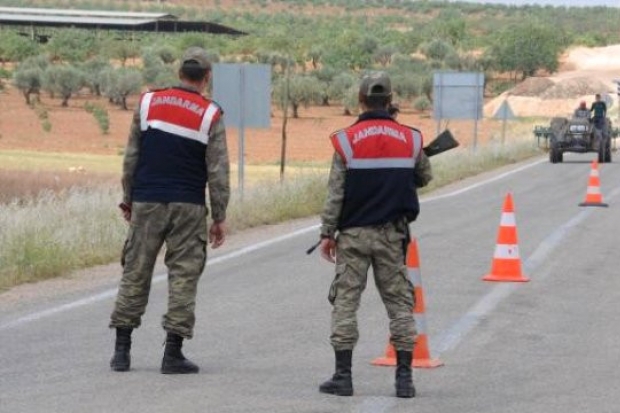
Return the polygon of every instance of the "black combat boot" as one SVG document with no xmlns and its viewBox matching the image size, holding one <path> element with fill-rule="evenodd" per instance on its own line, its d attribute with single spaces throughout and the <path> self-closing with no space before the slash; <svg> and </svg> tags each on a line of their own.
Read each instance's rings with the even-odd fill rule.
<svg viewBox="0 0 620 413">
<path fill-rule="evenodd" d="M 412 370 L 411 366 L 412 362 L 412 351 L 396 351 L 397 361 L 395 379 L 396 396 L 400 398 L 410 398 L 415 397 L 415 388 L 412 379 Z"/>
<path fill-rule="evenodd" d="M 340 351 L 335 351 L 335 373 L 331 379 L 321 384 L 319 388 L 320 392 L 342 396 L 353 396 L 352 373 L 351 374 L 352 361 L 352 350 L 342 350 Z"/>
<path fill-rule="evenodd" d="M 160 371 L 163 374 L 181 374 L 198 373 L 199 367 L 195 364 L 185 358 L 181 351 L 183 339 L 181 336 L 171 333 L 167 333 L 164 354 Z"/>
<path fill-rule="evenodd" d="M 110 366 L 112 370 L 121 372 L 130 370 L 130 360 L 131 338 L 132 328 L 116 328 L 116 337 L 114 354 L 110 362 Z"/>
</svg>

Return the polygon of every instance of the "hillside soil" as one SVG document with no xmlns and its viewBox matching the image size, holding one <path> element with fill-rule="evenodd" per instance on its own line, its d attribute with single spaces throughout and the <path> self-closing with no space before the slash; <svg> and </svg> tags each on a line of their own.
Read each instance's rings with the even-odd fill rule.
<svg viewBox="0 0 620 413">
<path fill-rule="evenodd" d="M 502 121 L 492 118 L 503 101 L 507 100 L 514 114 L 519 117 L 548 117 L 569 115 L 580 100 L 592 101 L 594 93 L 608 93 L 613 105 L 616 100 L 614 79 L 620 78 L 620 45 L 601 48 L 575 48 L 563 56 L 560 71 L 552 76 L 530 78 L 498 97 L 487 102 L 485 106 L 485 119 L 476 123 L 472 121 L 445 121 L 438 125 L 429 112 L 417 112 L 401 101 L 402 110 L 398 121 L 419 128 L 428 142 L 441 130 L 447 126 L 463 146 L 499 139 L 501 135 Z M 0 150 L 17 149 L 39 151 L 121 155 L 125 145 L 132 114 L 108 103 L 106 99 L 84 93 L 71 98 L 67 108 L 61 108 L 60 101 L 42 94 L 41 102 L 34 107 L 28 106 L 19 92 L 9 85 L 5 85 L 4 91 L 0 92 Z M 347 126 L 356 120 L 351 116 L 344 116 L 341 105 L 301 108 L 297 119 L 289 118 L 286 134 L 286 163 L 328 162 L 333 153 L 328 138 L 330 132 Z M 272 108 L 271 128 L 265 129 L 248 129 L 244 130 L 245 144 L 245 162 L 249 164 L 279 163 L 281 157 L 283 116 L 280 110 Z M 83 108 L 87 103 L 96 104 L 106 108 L 110 121 L 109 133 L 104 134 L 93 115 Z M 238 131 L 230 127 L 227 131 L 231 162 L 236 163 L 238 159 Z M 136 106 L 136 97 L 128 101 L 131 108 Z M 66 165 L 68 170 L 79 165 Z"/>
<path fill-rule="evenodd" d="M 27 105 L 20 92 L 8 85 L 0 95 L 0 150 L 17 149 L 39 151 L 105 154 L 114 155 L 121 154 L 127 139 L 132 113 L 109 104 L 104 98 L 95 99 L 92 95 L 82 94 L 70 99 L 68 108 L 61 108 L 59 99 L 52 99 L 45 95 L 41 95 L 41 102 L 34 108 Z M 355 121 L 355 117 L 343 115 L 344 109 L 339 105 L 332 106 L 300 108 L 297 120 L 289 117 L 286 134 L 286 162 L 328 162 L 333 152 L 328 137 L 330 132 L 347 126 Z M 278 163 L 281 157 L 283 116 L 280 110 L 273 108 L 270 129 L 248 129 L 244 131 L 245 162 L 253 164 Z M 422 129 L 428 143 L 437 134 L 437 122 L 427 113 L 420 113 L 402 105 L 403 108 L 398 121 Z M 474 121 L 451 121 L 448 126 L 463 145 L 473 141 Z M 83 108 L 86 103 L 101 105 L 107 109 L 110 122 L 109 133 L 103 134 L 94 116 Z M 478 123 L 477 139 L 480 143 L 490 138 L 502 126 L 493 120 L 486 120 Z M 228 128 L 227 133 L 231 162 L 236 163 L 238 158 L 238 129 Z M 45 117 L 40 117 L 40 113 L 47 113 L 47 121 L 52 128 L 48 131 L 44 129 Z M 136 107 L 136 97 L 129 102 L 130 107 Z M 444 121 L 440 128 L 447 126 Z M 67 168 L 77 166 L 67 164 Z"/>
</svg>

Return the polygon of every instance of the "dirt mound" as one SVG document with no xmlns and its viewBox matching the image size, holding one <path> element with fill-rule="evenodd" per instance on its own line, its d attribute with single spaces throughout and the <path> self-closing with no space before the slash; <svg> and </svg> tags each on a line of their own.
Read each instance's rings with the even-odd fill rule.
<svg viewBox="0 0 620 413">
<path fill-rule="evenodd" d="M 566 116 L 572 112 L 580 101 L 593 102 L 595 94 L 600 93 L 606 96 L 608 107 L 614 107 L 613 111 L 615 116 L 618 99 L 615 81 L 620 78 L 620 44 L 596 48 L 577 47 L 569 50 L 562 56 L 560 70 L 549 77 L 535 77 L 529 78 L 512 89 L 486 103 L 484 110 L 485 116 L 493 117 L 505 100 L 509 104 L 512 111 L 517 117 L 543 117 Z"/>
<path fill-rule="evenodd" d="M 537 97 L 544 100 L 553 99 L 574 99 L 586 95 L 593 95 L 597 93 L 605 93 L 609 88 L 606 83 L 597 79 L 590 77 L 577 77 L 553 80 L 546 77 L 531 77 L 519 84 L 509 91 L 509 95 L 515 96 L 532 97 Z"/>
<path fill-rule="evenodd" d="M 586 95 L 593 95 L 597 93 L 603 93 L 608 90 L 608 86 L 602 81 L 588 77 L 577 77 L 573 78 L 561 80 L 553 84 L 553 86 L 548 88 L 538 96 L 543 99 L 574 99 Z"/>
<path fill-rule="evenodd" d="M 555 82 L 547 78 L 535 77 L 530 77 L 524 81 L 513 88 L 510 92 L 511 95 L 518 96 L 540 96 L 544 93 L 549 89 L 555 87 Z"/>
</svg>

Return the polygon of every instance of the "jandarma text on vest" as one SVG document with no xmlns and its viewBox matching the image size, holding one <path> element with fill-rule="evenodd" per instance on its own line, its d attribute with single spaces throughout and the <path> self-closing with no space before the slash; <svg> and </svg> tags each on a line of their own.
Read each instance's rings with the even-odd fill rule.
<svg viewBox="0 0 620 413">
<path fill-rule="evenodd" d="M 386 126 L 371 126 L 363 129 L 358 132 L 356 132 L 353 138 L 353 144 L 356 144 L 360 141 L 369 137 L 383 135 L 397 139 L 406 142 L 406 138 L 402 132 L 396 129 Z"/>
<path fill-rule="evenodd" d="M 151 103 L 151 106 L 156 106 L 165 104 L 180 107 L 189 110 L 198 115 L 201 116 L 204 114 L 205 108 L 200 106 L 200 105 L 189 100 L 184 99 L 179 97 L 171 96 L 159 96 L 155 97 Z"/>
</svg>

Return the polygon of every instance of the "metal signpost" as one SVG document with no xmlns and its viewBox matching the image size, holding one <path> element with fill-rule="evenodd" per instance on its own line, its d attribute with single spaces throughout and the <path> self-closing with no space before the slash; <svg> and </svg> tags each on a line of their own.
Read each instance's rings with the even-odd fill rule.
<svg viewBox="0 0 620 413">
<path fill-rule="evenodd" d="M 437 122 L 437 133 L 440 133 L 440 123 L 442 119 L 475 119 L 473 148 L 475 151 L 477 144 L 477 138 L 478 120 L 482 119 L 483 115 L 483 104 L 484 74 L 480 72 L 435 72 L 433 76 L 433 115 Z"/>
<path fill-rule="evenodd" d="M 238 127 L 238 187 L 241 195 L 243 195 L 244 179 L 244 158 L 245 146 L 244 131 L 246 127 L 253 128 L 270 128 L 271 98 L 271 66 L 264 64 L 218 64 L 213 64 L 213 98 L 224 110 L 226 127 Z"/>
</svg>

